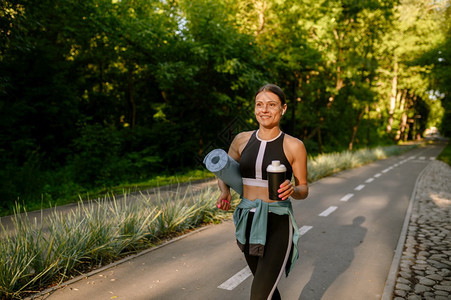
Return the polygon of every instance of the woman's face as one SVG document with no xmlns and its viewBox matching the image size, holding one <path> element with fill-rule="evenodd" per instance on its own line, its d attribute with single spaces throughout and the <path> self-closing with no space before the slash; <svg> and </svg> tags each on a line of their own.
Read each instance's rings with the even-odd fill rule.
<svg viewBox="0 0 451 300">
<path fill-rule="evenodd" d="M 255 101 L 255 112 L 256 118 L 260 125 L 268 128 L 278 126 L 281 118 L 286 108 L 286 104 L 282 106 L 282 104 L 278 96 L 272 92 L 266 91 L 262 91 L 256 96 Z"/>
</svg>

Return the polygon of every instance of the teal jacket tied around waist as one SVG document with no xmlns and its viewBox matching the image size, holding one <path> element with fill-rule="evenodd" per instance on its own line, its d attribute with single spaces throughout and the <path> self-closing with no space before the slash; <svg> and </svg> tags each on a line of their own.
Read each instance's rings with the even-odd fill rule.
<svg viewBox="0 0 451 300">
<path fill-rule="evenodd" d="M 242 252 L 246 243 L 246 226 L 250 210 L 255 208 L 254 219 L 253 217 L 249 241 L 249 254 L 256 256 L 263 256 L 266 240 L 268 217 L 268 211 L 280 215 L 289 215 L 293 229 L 293 245 L 290 259 L 286 269 L 286 276 L 291 271 L 299 255 L 298 250 L 299 231 L 293 215 L 292 205 L 290 200 L 268 203 L 258 199 L 251 201 L 243 197 L 241 201 L 235 210 L 233 216 L 234 223 L 236 227 L 236 236 L 237 242 Z"/>
</svg>

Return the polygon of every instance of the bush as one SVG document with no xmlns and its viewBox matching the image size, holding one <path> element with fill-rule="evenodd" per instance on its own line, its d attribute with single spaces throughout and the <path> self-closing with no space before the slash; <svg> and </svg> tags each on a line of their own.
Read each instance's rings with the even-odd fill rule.
<svg viewBox="0 0 451 300">
<path fill-rule="evenodd" d="M 216 208 L 216 202 L 211 200 L 218 197 L 218 190 L 206 189 L 196 194 L 189 189 L 183 195 L 179 189 L 165 199 L 159 193 L 155 198 L 143 195 L 129 201 L 126 194 L 121 201 L 111 196 L 97 201 L 79 202 L 79 208 L 68 213 L 61 213 L 56 210 L 50 215 L 39 222 L 32 222 L 25 216 L 19 214 L 21 207 L 17 207 L 13 220 L 16 232 L 11 235 L 3 229 L 0 245 L 0 299 L 22 297 L 33 291 L 38 291 L 51 284 L 63 281 L 74 275 L 78 275 L 80 271 L 85 271 L 111 262 L 124 256 L 158 243 L 166 238 L 207 223 L 215 223 L 231 216 L 231 212 L 225 212 Z"/>
</svg>

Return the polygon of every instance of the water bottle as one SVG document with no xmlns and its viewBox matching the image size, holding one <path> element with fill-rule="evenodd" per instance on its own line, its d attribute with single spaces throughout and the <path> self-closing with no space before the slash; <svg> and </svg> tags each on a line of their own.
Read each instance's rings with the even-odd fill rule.
<svg viewBox="0 0 451 300">
<path fill-rule="evenodd" d="M 278 191 L 280 187 L 280 186 L 286 179 L 286 167 L 277 160 L 273 160 L 272 164 L 268 165 L 267 170 L 268 185 L 269 197 L 270 200 L 282 200 L 277 196 L 279 195 Z"/>
</svg>

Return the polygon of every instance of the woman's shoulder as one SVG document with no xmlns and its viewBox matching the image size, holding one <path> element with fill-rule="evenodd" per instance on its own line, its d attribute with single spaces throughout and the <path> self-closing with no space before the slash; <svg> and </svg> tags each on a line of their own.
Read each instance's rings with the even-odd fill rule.
<svg viewBox="0 0 451 300">
<path fill-rule="evenodd" d="M 285 137 L 284 138 L 286 141 L 287 142 L 291 144 L 304 145 L 302 141 L 299 139 L 290 135 L 285 133 Z"/>
<path fill-rule="evenodd" d="M 239 133 L 235 136 L 234 141 L 243 142 L 248 141 L 252 135 L 255 131 L 254 130 L 252 131 L 244 131 Z"/>
<path fill-rule="evenodd" d="M 303 142 L 299 139 L 290 135 L 286 134 L 285 133 L 284 141 L 284 145 L 286 145 L 289 149 L 293 151 L 297 151 L 302 150 L 300 151 L 305 151 L 305 147 Z"/>
<path fill-rule="evenodd" d="M 229 155 L 231 155 L 235 160 L 239 160 L 241 153 L 251 137 L 254 131 L 244 131 L 246 132 L 241 132 L 236 135 L 231 144 L 229 150 Z"/>
</svg>

